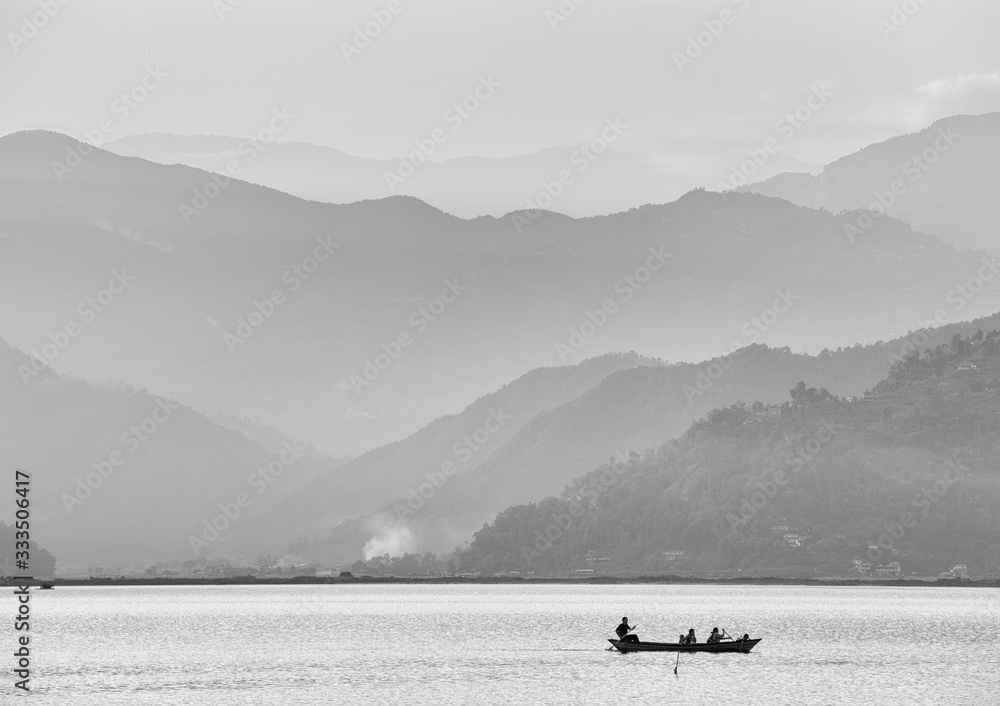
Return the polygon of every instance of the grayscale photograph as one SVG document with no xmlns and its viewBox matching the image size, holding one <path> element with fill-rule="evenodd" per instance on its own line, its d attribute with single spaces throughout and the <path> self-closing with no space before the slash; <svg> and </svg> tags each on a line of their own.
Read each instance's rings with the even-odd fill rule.
<svg viewBox="0 0 1000 706">
<path fill-rule="evenodd" d="M 968 0 L 0 0 L 0 624 L 0 703 L 74 706 L 745 704 L 785 706 L 995 704 L 1000 686 L 1000 1 Z"/>
</svg>

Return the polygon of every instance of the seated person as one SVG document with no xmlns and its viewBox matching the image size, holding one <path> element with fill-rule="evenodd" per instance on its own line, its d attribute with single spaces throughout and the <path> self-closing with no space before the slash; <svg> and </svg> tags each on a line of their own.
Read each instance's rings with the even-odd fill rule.
<svg viewBox="0 0 1000 706">
<path fill-rule="evenodd" d="M 686 640 L 685 636 L 682 632 L 679 636 L 679 643 L 677 644 L 686 644 Z"/>
<path fill-rule="evenodd" d="M 708 637 L 707 642 L 709 644 L 715 644 L 720 642 L 722 638 L 719 632 L 719 628 L 715 627 L 712 631 L 711 635 Z"/>
<path fill-rule="evenodd" d="M 685 644 L 696 644 L 697 642 L 694 629 L 692 627 L 689 631 L 685 639 Z"/>
<path fill-rule="evenodd" d="M 620 641 L 631 642 L 639 642 L 638 636 L 627 634 L 636 628 L 633 626 L 629 626 L 627 617 L 623 617 L 621 624 L 617 627 L 615 631 Z"/>
</svg>

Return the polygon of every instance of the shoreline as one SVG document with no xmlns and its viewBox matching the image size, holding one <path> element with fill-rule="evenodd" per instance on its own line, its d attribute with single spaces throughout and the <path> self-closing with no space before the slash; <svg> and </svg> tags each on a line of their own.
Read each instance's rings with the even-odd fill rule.
<svg viewBox="0 0 1000 706">
<path fill-rule="evenodd" d="M 402 584 L 413 585 L 646 585 L 723 585 L 804 586 L 953 587 L 1000 588 L 1000 579 L 973 580 L 967 579 L 801 579 L 772 577 L 752 578 L 689 578 L 673 576 L 606 577 L 586 578 L 515 578 L 399 577 L 359 576 L 355 577 L 320 577 L 308 576 L 259 578 L 247 575 L 240 577 L 216 577 L 208 578 L 174 577 L 124 578 L 101 577 L 73 579 L 31 579 L 27 584 L 18 582 L 9 577 L 0 578 L 0 586 L 9 587 L 24 585 L 38 586 L 42 583 L 52 583 L 56 587 L 91 586 L 173 586 L 320 585 L 332 584 L 337 585 Z"/>
</svg>

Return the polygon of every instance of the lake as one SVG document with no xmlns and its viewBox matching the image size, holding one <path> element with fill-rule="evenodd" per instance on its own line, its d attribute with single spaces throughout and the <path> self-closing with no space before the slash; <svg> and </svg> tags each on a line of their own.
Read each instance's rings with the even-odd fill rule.
<svg viewBox="0 0 1000 706">
<path fill-rule="evenodd" d="M 995 703 L 1000 693 L 1000 590 L 972 588 L 667 585 L 559 586 L 467 585 L 68 587 L 32 592 L 32 704 L 201 704 L 245 706 L 251 704 L 595 704 L 622 700 L 642 704 L 890 704 Z M 713 626 L 764 638 L 750 655 L 683 654 L 675 677 L 675 653 L 622 654 L 604 649 L 622 615 L 627 615 L 642 639 L 672 641 L 692 626 L 703 641 Z M 13 630 L 7 627 L 4 695 L 11 694 Z"/>
</svg>

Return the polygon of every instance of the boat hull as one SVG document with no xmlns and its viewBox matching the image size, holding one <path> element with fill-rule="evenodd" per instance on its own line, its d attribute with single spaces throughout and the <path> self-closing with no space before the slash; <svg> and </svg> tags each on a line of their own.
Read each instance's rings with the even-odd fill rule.
<svg viewBox="0 0 1000 706">
<path fill-rule="evenodd" d="M 651 651 L 664 652 L 693 652 L 726 653 L 730 652 L 749 653 L 756 644 L 760 642 L 762 638 L 744 640 L 728 641 L 713 644 L 705 643 L 699 643 L 684 645 L 677 643 L 636 642 L 627 642 L 611 639 L 607 640 L 622 653 Z"/>
</svg>

